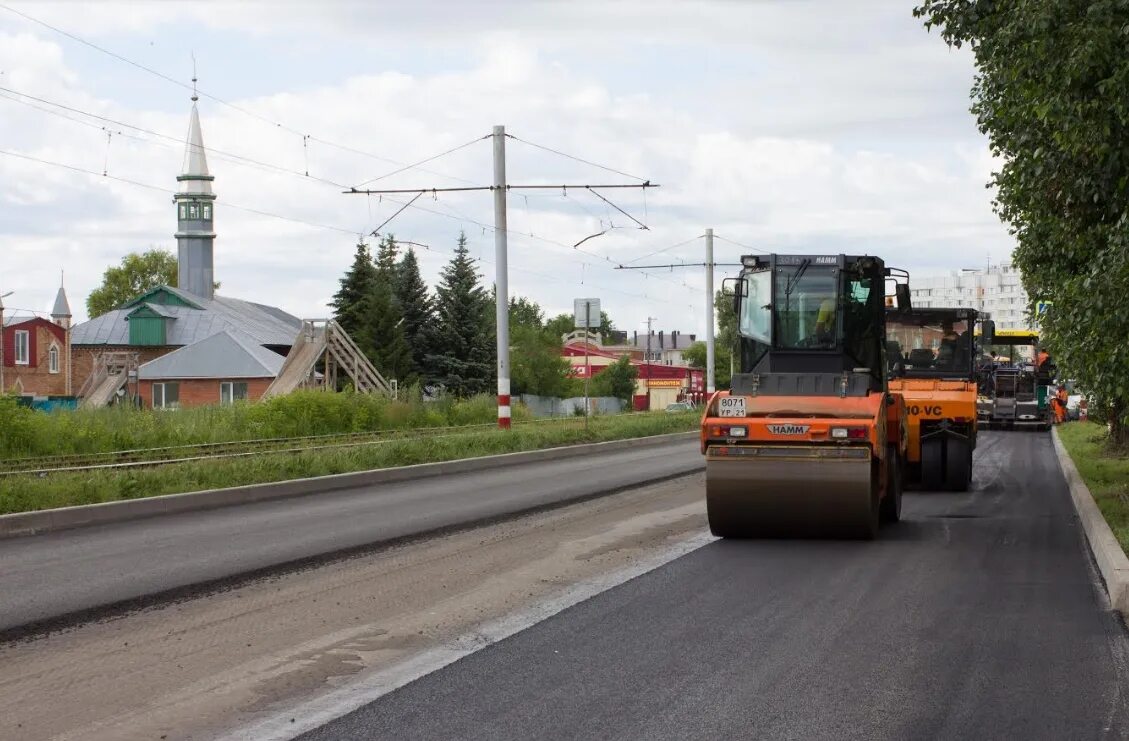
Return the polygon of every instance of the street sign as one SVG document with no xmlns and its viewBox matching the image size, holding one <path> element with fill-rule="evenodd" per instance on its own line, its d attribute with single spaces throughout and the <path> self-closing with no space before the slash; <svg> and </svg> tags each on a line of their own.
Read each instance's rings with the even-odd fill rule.
<svg viewBox="0 0 1129 741">
<path fill-rule="evenodd" d="M 600 299 L 596 298 L 582 298 L 580 299 L 574 299 L 574 327 L 579 328 L 590 329 L 595 328 L 599 328 L 601 324 L 601 318 Z"/>
<path fill-rule="evenodd" d="M 1036 303 L 1036 315 L 1040 317 L 1047 313 L 1047 311 L 1053 304 L 1053 302 L 1047 301 L 1040 301 Z"/>
</svg>

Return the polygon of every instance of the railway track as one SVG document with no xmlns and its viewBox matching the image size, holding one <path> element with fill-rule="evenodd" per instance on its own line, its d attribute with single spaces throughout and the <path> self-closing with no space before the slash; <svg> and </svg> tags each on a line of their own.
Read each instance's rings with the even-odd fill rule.
<svg viewBox="0 0 1129 741">
<path fill-rule="evenodd" d="M 18 458 L 0 461 L 0 477 L 26 475 L 42 476 L 60 473 L 151 467 L 181 463 L 246 457 L 263 454 L 297 453 L 375 445 L 408 439 L 451 437 L 495 429 L 495 423 L 484 424 L 374 431 L 325 435 L 218 442 L 83 454 Z M 571 418 L 514 422 L 514 427 L 527 427 L 531 425 L 579 425 L 584 421 Z"/>
</svg>

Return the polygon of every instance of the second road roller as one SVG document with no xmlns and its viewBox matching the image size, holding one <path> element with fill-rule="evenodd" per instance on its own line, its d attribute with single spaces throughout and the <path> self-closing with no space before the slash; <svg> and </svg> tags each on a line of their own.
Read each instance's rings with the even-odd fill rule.
<svg viewBox="0 0 1129 741">
<path fill-rule="evenodd" d="M 730 390 L 717 392 L 708 403 L 702 420 L 701 449 L 706 458 L 707 515 L 712 533 L 722 537 L 838 537 L 870 539 L 877 536 L 880 523 L 899 520 L 907 442 L 907 411 L 902 395 L 890 391 L 887 378 L 885 293 L 890 273 L 880 258 L 865 255 L 743 255 L 740 276 L 725 282 L 732 293 L 739 334 L 739 372 L 733 375 Z M 894 286 L 898 300 L 908 305 L 908 286 Z"/>
</svg>

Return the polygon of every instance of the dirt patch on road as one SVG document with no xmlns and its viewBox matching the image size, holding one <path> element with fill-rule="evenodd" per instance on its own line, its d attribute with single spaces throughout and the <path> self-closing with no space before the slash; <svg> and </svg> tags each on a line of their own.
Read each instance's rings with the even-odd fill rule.
<svg viewBox="0 0 1129 741">
<path fill-rule="evenodd" d="M 706 529 L 701 474 L 506 522 L 409 545 L 303 572 L 283 575 L 215 594 L 75 628 L 67 632 L 0 646 L 0 738 L 39 739 L 204 739 L 272 710 L 329 690 L 358 675 L 384 669 L 473 631 L 476 627 L 551 598 L 566 587 L 661 551 Z"/>
</svg>

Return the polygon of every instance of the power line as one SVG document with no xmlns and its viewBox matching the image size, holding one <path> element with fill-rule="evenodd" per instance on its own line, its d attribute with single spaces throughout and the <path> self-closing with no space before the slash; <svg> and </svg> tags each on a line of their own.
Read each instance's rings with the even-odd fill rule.
<svg viewBox="0 0 1129 741">
<path fill-rule="evenodd" d="M 591 166 L 626 177 L 642 181 L 647 179 L 624 172 L 620 170 L 603 165 L 542 145 L 525 140 L 511 134 L 505 134 L 509 138 L 527 145 Z"/>
<path fill-rule="evenodd" d="M 356 190 L 362 186 L 369 184 L 418 167 L 422 165 L 453 153 L 491 137 L 493 135 L 488 134 L 455 147 L 443 152 L 424 159 L 412 164 L 406 165 L 400 168 L 362 182 L 352 188 L 352 190 Z"/>
<path fill-rule="evenodd" d="M 0 8 L 46 28 L 67 38 L 187 90 L 191 90 L 196 95 L 207 98 L 231 109 L 265 123 L 277 129 L 282 130 L 303 138 L 303 141 L 313 141 L 366 157 L 402 166 L 402 162 L 368 152 L 343 145 L 311 135 L 243 108 L 172 77 L 107 49 L 67 31 L 1 3 Z M 463 180 L 456 177 L 419 168 L 424 172 L 441 177 L 457 180 Z"/>
<path fill-rule="evenodd" d="M 105 174 L 64 163 L 44 159 L 21 153 L 4 150 L 0 150 L 0 154 L 101 178 L 112 180 L 133 186 L 170 194 L 177 195 L 174 190 L 137 181 L 117 176 Z M 301 219 L 225 202 L 224 207 L 255 214 L 297 223 L 316 228 L 336 231 L 353 235 L 358 235 L 359 231 L 335 226 L 306 221 Z"/>
<path fill-rule="evenodd" d="M 727 242 L 736 246 L 759 253 L 763 253 L 764 250 L 746 245 L 731 239 L 729 239 L 723 236 L 715 234 L 716 239 Z"/>
<path fill-rule="evenodd" d="M 32 104 L 10 96 L 14 95 L 118 126 L 120 126 L 172 142 L 179 146 L 183 146 L 183 139 L 122 121 L 103 116 L 8 88 L 0 86 L 0 93 L 9 93 L 1 97 L 74 122 L 87 125 L 91 124 Z M 248 157 L 207 146 L 206 151 L 210 154 L 219 155 L 220 159 L 227 159 L 266 169 L 317 181 L 338 188 L 349 187 L 334 181 L 264 162 Z M 158 143 L 136 137 L 129 137 L 139 141 L 156 144 Z"/>
<path fill-rule="evenodd" d="M 631 263 L 673 250 L 701 239 L 705 235 L 698 235 L 698 236 L 691 238 L 677 244 L 666 247 L 646 254 L 628 261 L 621 265 L 628 265 Z"/>
</svg>

